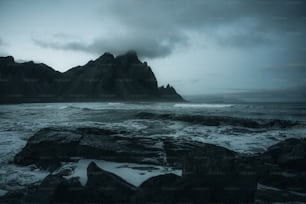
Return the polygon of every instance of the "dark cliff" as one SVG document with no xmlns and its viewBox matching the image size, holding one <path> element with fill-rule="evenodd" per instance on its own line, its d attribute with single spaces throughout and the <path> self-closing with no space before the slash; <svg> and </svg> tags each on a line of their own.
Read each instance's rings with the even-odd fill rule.
<svg viewBox="0 0 306 204">
<path fill-rule="evenodd" d="M 80 101 L 100 101 L 123 100 L 133 100 L 138 101 L 142 100 L 167 101 L 183 101 L 182 97 L 169 85 L 165 87 L 158 87 L 156 79 L 151 69 L 146 62 L 141 62 L 138 58 L 135 52 L 130 51 L 123 55 L 115 57 L 109 53 L 105 53 L 94 61 L 90 61 L 83 66 L 77 66 L 63 73 L 58 72 L 44 64 L 37 64 L 32 62 L 20 63 L 16 63 L 13 57 L 0 57 L 0 103 L 38 102 Z"/>
</svg>

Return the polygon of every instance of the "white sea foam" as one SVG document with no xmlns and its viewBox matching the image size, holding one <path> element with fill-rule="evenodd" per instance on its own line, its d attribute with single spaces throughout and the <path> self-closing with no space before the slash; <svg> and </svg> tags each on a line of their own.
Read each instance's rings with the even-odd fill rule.
<svg viewBox="0 0 306 204">
<path fill-rule="evenodd" d="M 257 185 L 257 189 L 260 190 L 266 190 L 277 191 L 281 191 L 283 190 L 275 187 L 273 187 L 269 186 L 258 183 Z"/>
<path fill-rule="evenodd" d="M 97 166 L 106 171 L 111 172 L 115 174 L 134 186 L 140 186 L 143 182 L 152 177 L 169 173 L 172 173 L 181 176 L 183 171 L 177 169 L 167 168 L 161 166 L 140 164 L 126 163 L 111 162 L 102 160 L 94 160 L 84 159 L 79 161 L 76 163 L 68 163 L 61 168 L 73 168 L 73 172 L 71 175 L 64 177 L 67 179 L 75 177 L 78 177 L 81 184 L 85 185 L 88 179 L 87 176 L 87 168 L 90 162 L 96 162 Z"/>
<path fill-rule="evenodd" d="M 171 137 L 175 139 L 180 139 L 212 144 L 224 147 L 237 152 L 250 154 L 255 153 L 260 153 L 266 151 L 268 147 L 288 138 L 303 138 L 305 134 L 305 128 L 283 129 L 275 129 L 256 131 L 255 130 L 246 128 L 235 130 L 230 126 L 213 126 L 191 125 L 186 124 L 177 122 L 179 123 L 168 126 L 174 129 L 170 134 L 164 135 L 164 137 Z"/>
<path fill-rule="evenodd" d="M 10 191 L 11 190 L 22 189 L 29 185 L 34 184 L 38 184 L 50 173 L 39 169 L 34 166 L 28 166 L 22 167 L 14 165 L 5 165 L 7 166 L 2 166 L 0 171 L 0 187 L 1 189 Z"/>
<path fill-rule="evenodd" d="M 76 127 L 92 127 L 103 128 L 121 131 L 126 130 L 127 132 L 126 137 L 135 137 L 139 136 L 143 137 L 162 138 L 168 137 L 176 140 L 180 139 L 214 144 L 225 147 L 238 152 L 247 153 L 255 153 L 265 151 L 267 147 L 288 138 L 298 138 L 305 137 L 306 112 L 306 105 L 301 105 L 287 104 L 283 105 L 277 104 L 267 104 L 263 105 L 257 104 L 247 105 L 243 104 L 235 105 L 228 104 L 180 103 L 175 104 L 171 103 L 135 103 L 112 104 L 104 103 L 52 103 L 48 104 L 34 104 L 0 105 L 0 189 L 4 190 L 17 189 L 23 185 L 40 182 L 48 173 L 31 167 L 22 167 L 9 164 L 13 159 L 14 155 L 19 152 L 26 143 L 28 138 L 42 128 L 53 126 Z M 207 126 L 169 120 L 151 119 L 139 119 L 135 118 L 135 114 L 140 111 L 176 114 L 176 113 L 193 114 L 208 116 L 212 115 L 221 116 L 227 116 L 240 118 L 269 119 L 282 119 L 295 121 L 299 121 L 301 125 L 288 128 L 283 128 L 279 127 L 254 129 L 249 128 L 228 126 L 225 124 L 218 126 Z M 136 170 L 132 168 L 117 168 L 119 164 L 104 164 L 97 164 L 102 168 L 108 171 L 117 172 L 119 176 L 126 177 L 127 181 L 133 184 L 138 185 L 151 175 L 153 176 L 163 171 L 162 167 L 153 172 Z M 85 163 L 83 170 L 76 170 L 76 174 L 86 173 Z M 89 109 L 94 111 L 83 111 Z M 128 181 L 129 177 L 132 181 Z"/>
<path fill-rule="evenodd" d="M 8 191 L 0 189 L 0 196 L 4 196 Z"/>
<path fill-rule="evenodd" d="M 234 106 L 231 104 L 214 104 L 198 103 L 199 104 L 195 103 L 180 103 L 178 104 L 174 104 L 174 107 L 181 108 L 228 108 Z"/>
<path fill-rule="evenodd" d="M 61 110 L 66 109 L 70 106 L 63 105 L 65 106 L 60 106 L 59 109 Z"/>
<path fill-rule="evenodd" d="M 108 105 L 111 106 L 118 106 L 123 104 L 124 103 L 116 102 L 109 102 Z"/>
</svg>

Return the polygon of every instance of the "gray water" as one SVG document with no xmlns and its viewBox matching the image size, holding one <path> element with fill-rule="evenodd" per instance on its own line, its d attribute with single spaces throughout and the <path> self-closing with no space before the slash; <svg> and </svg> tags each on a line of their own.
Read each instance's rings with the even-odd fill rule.
<svg viewBox="0 0 306 204">
<path fill-rule="evenodd" d="M 39 170 L 35 166 L 19 167 L 11 163 L 14 155 L 24 147 L 29 137 L 42 128 L 53 126 L 74 127 L 82 126 L 126 130 L 134 137 L 145 135 L 149 137 L 169 137 L 175 140 L 189 140 L 214 144 L 228 148 L 237 152 L 248 154 L 263 152 L 270 146 L 280 141 L 290 138 L 301 138 L 306 137 L 306 104 L 300 103 L 43 103 L 31 104 L 0 105 L 0 194 L 13 189 L 22 188 L 28 184 L 39 183 L 49 172 Z M 181 115 L 198 115 L 207 117 L 214 116 L 235 118 L 240 120 L 263 121 L 285 120 L 284 124 L 291 123 L 297 124 L 291 127 L 282 127 L 277 125 L 269 127 L 255 128 L 247 127 L 243 125 L 234 126 L 229 123 L 225 122 L 221 125 L 215 126 L 167 119 L 163 120 L 157 118 L 151 119 L 141 119 L 136 115 L 143 112 L 160 114 Z"/>
</svg>

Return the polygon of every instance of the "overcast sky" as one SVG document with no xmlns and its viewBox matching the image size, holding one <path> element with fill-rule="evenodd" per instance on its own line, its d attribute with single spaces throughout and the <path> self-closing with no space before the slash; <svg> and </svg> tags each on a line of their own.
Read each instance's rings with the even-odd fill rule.
<svg viewBox="0 0 306 204">
<path fill-rule="evenodd" d="M 147 61 L 152 68 L 161 86 L 170 82 L 181 94 L 194 94 L 217 93 L 254 90 L 268 90 L 294 88 L 299 89 L 306 87 L 306 1 L 290 0 L 160 0 L 22 0 L 0 0 L 0 55 L 12 55 L 18 60 L 31 60 L 45 63 L 57 70 L 64 71 L 74 66 L 84 64 L 88 61 L 96 58 L 106 52 L 111 52 L 116 55 L 121 54 L 129 50 L 135 50 L 142 61 Z"/>
</svg>

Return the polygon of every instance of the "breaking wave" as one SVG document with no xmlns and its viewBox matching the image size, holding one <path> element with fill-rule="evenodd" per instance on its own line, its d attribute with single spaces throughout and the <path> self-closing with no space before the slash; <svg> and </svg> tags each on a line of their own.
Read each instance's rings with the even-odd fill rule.
<svg viewBox="0 0 306 204">
<path fill-rule="evenodd" d="M 173 120 L 192 123 L 193 124 L 199 124 L 207 126 L 235 126 L 251 128 L 289 128 L 303 124 L 298 121 L 294 121 L 274 119 L 257 119 L 243 118 L 223 116 L 213 116 L 195 115 L 173 114 L 162 114 L 146 112 L 141 112 L 137 114 L 136 113 L 136 117 L 143 119 L 156 119 Z"/>
<path fill-rule="evenodd" d="M 174 104 L 174 107 L 181 108 L 229 108 L 235 106 L 231 104 L 204 104 L 206 103 L 198 104 L 190 104 L 184 103 L 180 103 L 178 104 Z"/>
</svg>

